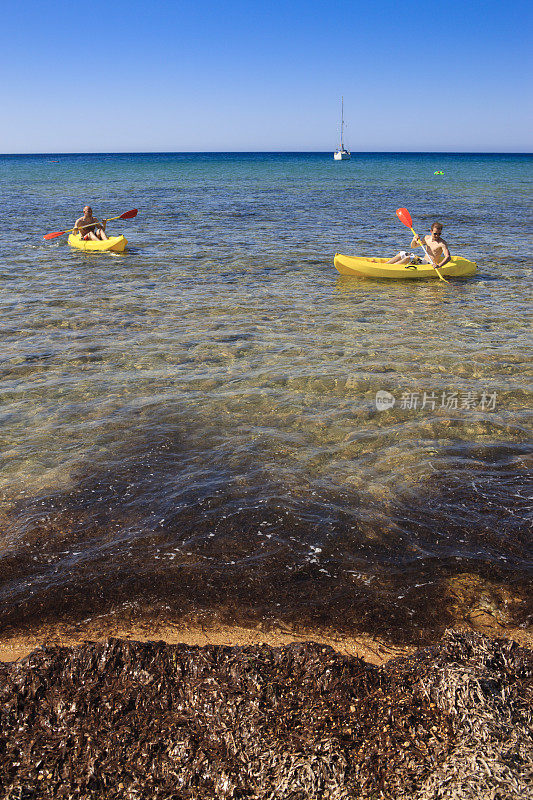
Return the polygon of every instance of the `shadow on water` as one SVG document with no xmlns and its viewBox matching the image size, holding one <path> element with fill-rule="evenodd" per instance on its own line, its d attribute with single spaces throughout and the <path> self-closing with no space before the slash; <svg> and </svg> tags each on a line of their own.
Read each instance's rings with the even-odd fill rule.
<svg viewBox="0 0 533 800">
<path fill-rule="evenodd" d="M 524 446 L 458 444 L 448 452 L 450 468 L 443 477 L 435 477 L 380 504 L 372 497 L 312 483 L 295 487 L 281 475 L 276 480 L 248 456 L 240 461 L 209 433 L 196 432 L 177 414 L 173 426 L 152 424 L 149 435 L 133 433 L 135 426 L 128 424 L 126 438 L 107 452 L 105 463 L 89 463 L 72 478 L 71 489 L 3 501 L 1 547 L 0 625 L 3 632 L 28 632 L 43 623 L 76 622 L 90 615 L 109 613 L 131 603 L 139 614 L 168 621 L 199 612 L 225 622 L 260 625 L 283 624 L 333 629 L 344 633 L 367 632 L 397 643 L 436 641 L 446 626 L 460 622 L 471 624 L 484 615 L 500 633 L 508 626 L 524 624 L 532 609 L 527 587 L 531 577 L 527 452 Z"/>
</svg>

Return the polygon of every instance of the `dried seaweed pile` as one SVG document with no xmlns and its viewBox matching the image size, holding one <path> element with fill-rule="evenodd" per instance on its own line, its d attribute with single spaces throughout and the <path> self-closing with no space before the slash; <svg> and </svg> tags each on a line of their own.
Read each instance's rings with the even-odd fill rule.
<svg viewBox="0 0 533 800">
<path fill-rule="evenodd" d="M 448 634 L 440 645 L 377 668 L 313 643 L 283 647 L 197 647 L 112 640 L 106 643 L 38 650 L 20 663 L 0 666 L 0 797 L 12 799 L 85 798 L 142 800 L 237 798 L 281 800 L 371 798 L 512 798 L 533 796 L 530 771 L 532 763 L 531 710 L 533 654 L 505 640 L 493 641 L 476 634 Z"/>
</svg>

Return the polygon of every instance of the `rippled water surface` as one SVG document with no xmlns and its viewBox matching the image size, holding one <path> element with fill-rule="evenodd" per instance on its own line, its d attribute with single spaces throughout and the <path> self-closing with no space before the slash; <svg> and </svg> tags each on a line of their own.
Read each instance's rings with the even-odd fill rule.
<svg viewBox="0 0 533 800">
<path fill-rule="evenodd" d="M 140 613 L 178 618 L 189 611 L 263 623 L 276 621 L 367 631 L 402 640 L 430 638 L 454 620 L 489 614 L 496 625 L 526 624 L 531 566 L 529 457 L 531 396 L 530 304 L 533 261 L 529 238 L 533 158 L 525 156 L 356 154 L 350 162 L 335 163 L 330 154 L 141 155 L 0 157 L 1 252 L 0 271 L 0 524 L 0 620 L 4 629 L 17 630 L 50 621 L 134 608 Z M 396 207 L 407 206 L 420 233 L 438 218 L 452 251 L 479 263 L 476 276 L 451 283 L 371 281 L 339 277 L 332 264 L 334 253 L 389 255 L 409 245 L 410 235 L 393 214 Z M 125 254 L 84 254 L 69 248 L 65 237 L 45 242 L 41 234 L 71 225 L 87 202 L 101 218 L 138 207 L 137 219 L 109 224 L 130 240 Z M 383 389 L 396 401 L 390 409 L 378 411 L 374 397 Z"/>
</svg>

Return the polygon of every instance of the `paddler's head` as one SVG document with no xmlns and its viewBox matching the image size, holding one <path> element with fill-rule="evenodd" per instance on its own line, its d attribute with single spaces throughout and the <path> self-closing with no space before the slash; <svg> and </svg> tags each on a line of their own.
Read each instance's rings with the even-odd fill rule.
<svg viewBox="0 0 533 800">
<path fill-rule="evenodd" d="M 83 210 L 85 216 L 87 217 L 91 216 L 92 218 L 92 208 L 89 206 L 85 206 Z"/>
<path fill-rule="evenodd" d="M 443 225 L 438 222 L 436 222 L 432 224 L 431 229 L 432 238 L 438 241 L 440 238 L 443 229 Z"/>
</svg>

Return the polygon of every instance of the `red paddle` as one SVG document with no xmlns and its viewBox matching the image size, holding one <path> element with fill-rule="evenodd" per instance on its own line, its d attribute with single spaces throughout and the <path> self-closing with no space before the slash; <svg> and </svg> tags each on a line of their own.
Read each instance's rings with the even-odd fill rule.
<svg viewBox="0 0 533 800">
<path fill-rule="evenodd" d="M 429 256 L 427 251 L 421 239 L 417 235 L 413 228 L 412 218 L 409 212 L 406 208 L 400 208 L 396 210 L 396 214 L 400 221 L 413 232 L 413 237 L 417 239 L 422 247 L 426 255 L 432 263 L 433 267 L 442 281 L 449 283 L 442 275 L 439 270 L 436 266 L 431 256 Z"/>
<path fill-rule="evenodd" d="M 132 209 L 132 210 L 125 212 L 121 215 L 113 218 L 106 219 L 105 222 L 110 221 L 118 219 L 129 219 L 133 218 L 137 215 L 138 211 L 137 209 Z M 57 232 L 49 233 L 43 236 L 45 240 L 53 239 L 75 230 L 75 228 Z M 87 227 L 91 227 L 94 223 L 89 224 L 81 227 L 80 230 Z"/>
<path fill-rule="evenodd" d="M 396 210 L 396 214 L 401 222 L 405 225 L 411 229 L 413 224 L 411 216 L 409 212 L 406 208 L 400 208 Z"/>
</svg>

